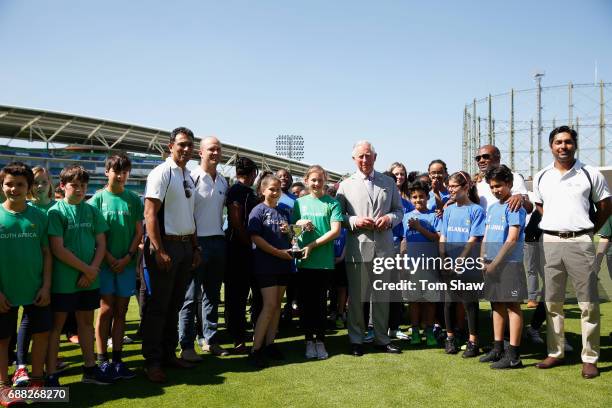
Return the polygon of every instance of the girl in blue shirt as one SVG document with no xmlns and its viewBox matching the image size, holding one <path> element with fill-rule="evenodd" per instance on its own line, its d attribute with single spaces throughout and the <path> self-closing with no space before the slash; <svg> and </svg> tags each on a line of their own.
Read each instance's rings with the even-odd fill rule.
<svg viewBox="0 0 612 408">
<path fill-rule="evenodd" d="M 256 367 L 263 368 L 267 366 L 267 357 L 274 359 L 283 359 L 282 355 L 274 344 L 279 322 L 281 301 L 288 282 L 293 259 L 289 252 L 291 247 L 288 237 L 289 214 L 277 206 L 281 193 L 280 180 L 270 173 L 261 180 L 259 193 L 263 196 L 264 201 L 253 208 L 249 216 L 248 225 L 248 231 L 256 248 L 253 253 L 255 281 L 260 290 L 263 300 L 263 306 L 255 325 L 253 345 L 250 357 Z"/>
<path fill-rule="evenodd" d="M 500 201 L 488 208 L 484 243 L 481 249 L 481 256 L 485 261 L 485 297 L 492 301 L 493 315 L 494 341 L 493 349 L 486 355 L 480 358 L 480 362 L 492 362 L 491 368 L 498 369 L 518 368 L 522 367 L 519 351 L 523 323 L 523 319 L 520 303 L 526 296 L 526 288 L 525 275 L 523 267 L 523 251 L 526 211 L 521 207 L 517 212 L 511 212 L 508 207 L 507 201 L 512 195 L 513 174 L 508 167 L 502 165 L 489 171 L 485 177 L 493 195 Z M 505 354 L 503 338 L 506 321 L 509 321 L 510 337 L 510 344 Z"/>
<path fill-rule="evenodd" d="M 459 171 L 449 177 L 448 187 L 452 200 L 456 203 L 447 207 L 444 212 L 440 229 L 440 253 L 448 282 L 459 279 L 463 282 L 470 282 L 481 276 L 476 259 L 478 246 L 484 234 L 485 218 L 484 210 L 478 205 L 479 201 L 476 190 L 468 173 Z M 478 293 L 474 291 L 460 291 L 458 294 L 461 298 L 468 320 L 469 339 L 463 357 L 474 357 L 479 354 L 478 339 Z M 464 320 L 460 318 L 453 321 L 451 317 L 451 294 L 448 290 L 445 294 L 445 302 L 444 313 L 447 335 L 445 350 L 446 354 L 455 354 L 459 352 L 455 338 L 455 324 L 459 325 Z M 468 261 L 472 262 L 468 269 Z M 454 267 L 449 267 L 451 262 Z"/>
<path fill-rule="evenodd" d="M 430 162 L 428 169 L 428 173 L 432 190 L 429 193 L 429 198 L 427 202 L 427 208 L 440 214 L 446 204 L 450 198 L 450 193 L 446 185 L 448 175 L 446 163 L 443 161 L 438 159 Z"/>
</svg>

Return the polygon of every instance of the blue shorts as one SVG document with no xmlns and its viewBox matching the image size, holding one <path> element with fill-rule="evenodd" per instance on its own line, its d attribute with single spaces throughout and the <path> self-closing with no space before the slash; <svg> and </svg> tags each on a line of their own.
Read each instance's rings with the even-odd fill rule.
<svg viewBox="0 0 612 408">
<path fill-rule="evenodd" d="M 102 268 L 99 274 L 100 291 L 100 295 L 115 295 L 115 296 L 128 298 L 136 293 L 136 268 L 132 265 L 127 265 L 121 273 L 115 273 L 108 267 Z"/>
<path fill-rule="evenodd" d="M 98 288 L 93 290 L 82 291 L 71 293 L 51 293 L 51 308 L 53 312 L 64 312 L 87 311 L 92 311 L 100 307 L 100 292 Z"/>
<path fill-rule="evenodd" d="M 29 324 L 28 329 L 32 334 L 43 333 L 49 331 L 52 325 L 52 314 L 49 306 L 40 307 L 35 305 L 25 305 L 23 308 L 23 315 L 28 317 Z M 13 307 L 6 313 L 0 313 L 0 339 L 6 339 L 15 334 L 18 316 L 18 307 Z"/>
</svg>

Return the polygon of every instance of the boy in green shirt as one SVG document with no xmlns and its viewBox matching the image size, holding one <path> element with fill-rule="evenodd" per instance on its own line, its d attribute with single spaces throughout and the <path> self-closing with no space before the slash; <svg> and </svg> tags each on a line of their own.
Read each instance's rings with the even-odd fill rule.
<svg viewBox="0 0 612 408">
<path fill-rule="evenodd" d="M 114 378 L 109 377 L 96 365 L 93 346 L 94 340 L 93 320 L 94 310 L 98 308 L 100 303 L 98 273 L 105 254 L 106 247 L 105 232 L 109 229 L 99 210 L 83 201 L 87 190 L 89 175 L 85 169 L 78 165 L 69 165 L 60 172 L 60 186 L 65 194 L 64 199 L 56 203 L 48 212 L 49 225 L 48 232 L 50 245 L 54 258 L 51 293 L 51 307 L 54 313 L 54 321 L 50 335 L 47 362 L 48 375 L 46 383 L 50 386 L 58 386 L 59 382 L 55 371 L 60 333 L 69 312 L 75 312 L 81 349 L 84 360 L 84 372 L 82 380 L 84 383 L 105 384 L 113 382 Z"/>
<path fill-rule="evenodd" d="M 130 379 L 136 376 L 122 361 L 122 348 L 125 329 L 125 320 L 130 298 L 135 293 L 136 283 L 136 272 L 135 255 L 143 234 L 144 207 L 137 194 L 125 189 L 125 185 L 131 169 L 131 161 L 124 153 L 108 156 L 105 165 L 105 173 L 109 181 L 105 188 L 96 192 L 88 203 L 100 210 L 109 227 L 106 234 L 107 242 L 105 261 L 99 275 L 101 300 L 96 323 L 96 341 L 98 362 L 102 370 L 123 379 Z M 108 363 L 107 342 L 112 321 L 112 363 Z"/>
<path fill-rule="evenodd" d="M 33 183 L 34 176 L 31 169 L 21 162 L 14 162 L 9 164 L 0 171 L 0 183 L 6 199 L 0 206 L 0 260 L 0 306 L 0 403 L 7 407 L 11 401 L 3 399 L 8 397 L 4 391 L 10 386 L 8 375 L 8 349 L 10 338 L 14 335 L 17 322 L 19 305 L 23 307 L 23 316 L 28 318 L 33 339 L 32 354 L 32 373 L 29 386 L 40 387 L 44 385 L 43 370 L 49 331 L 52 319 L 49 307 L 52 259 L 48 246 L 47 233 L 47 216 L 36 208 L 27 205 L 26 196 Z M 8 262 L 19 254 L 19 267 L 15 269 L 15 263 Z"/>
</svg>

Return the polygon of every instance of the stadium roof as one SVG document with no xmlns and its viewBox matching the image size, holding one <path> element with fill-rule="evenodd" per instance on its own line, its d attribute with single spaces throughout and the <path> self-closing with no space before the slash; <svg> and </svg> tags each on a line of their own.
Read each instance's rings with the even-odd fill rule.
<svg viewBox="0 0 612 408">
<path fill-rule="evenodd" d="M 171 131 L 112 121 L 69 114 L 34 109 L 0 105 L 0 136 L 11 140 L 16 139 L 73 145 L 91 146 L 97 149 L 116 150 L 163 155 L 167 150 L 166 146 Z M 274 171 L 281 168 L 285 168 L 298 175 L 305 172 L 309 164 L 236 145 L 229 144 L 223 141 L 223 153 L 222 160 L 225 165 L 231 165 L 235 160 L 237 156 L 247 157 L 255 161 L 260 168 Z M 338 181 L 342 175 L 328 170 L 330 181 Z"/>
</svg>

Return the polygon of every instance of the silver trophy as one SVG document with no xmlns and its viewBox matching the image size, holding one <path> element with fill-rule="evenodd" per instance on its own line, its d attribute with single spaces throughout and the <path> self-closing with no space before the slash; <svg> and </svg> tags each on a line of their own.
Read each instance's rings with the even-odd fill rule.
<svg viewBox="0 0 612 408">
<path fill-rule="evenodd" d="M 292 247 L 291 248 L 291 255 L 296 259 L 301 259 L 303 256 L 303 252 L 300 248 L 298 244 L 298 239 L 304 233 L 304 228 L 300 225 L 295 224 L 291 224 L 289 227 L 291 238 Z"/>
</svg>

